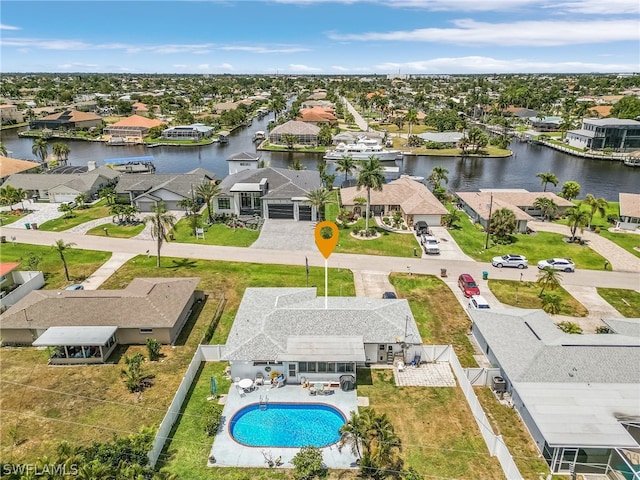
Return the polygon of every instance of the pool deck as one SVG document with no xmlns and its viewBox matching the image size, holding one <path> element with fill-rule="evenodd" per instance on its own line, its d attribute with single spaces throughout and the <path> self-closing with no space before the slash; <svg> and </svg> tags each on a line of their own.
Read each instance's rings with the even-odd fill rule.
<svg viewBox="0 0 640 480">
<path fill-rule="evenodd" d="M 208 465 L 212 467 L 255 467 L 264 468 L 268 466 L 264 455 L 274 460 L 281 456 L 280 468 L 294 468 L 290 461 L 299 452 L 300 448 L 264 447 L 249 447 L 241 445 L 231 438 L 229 431 L 229 421 L 237 411 L 248 405 L 259 403 L 260 397 L 267 396 L 270 403 L 278 402 L 295 403 L 321 403 L 333 406 L 341 411 L 345 417 L 349 419 L 351 411 L 357 411 L 357 395 L 355 390 L 344 392 L 339 389 L 334 389 L 334 394 L 315 396 L 309 395 L 309 390 L 298 385 L 286 385 L 277 389 L 266 385 L 241 397 L 234 387 L 230 388 L 222 414 L 223 418 L 221 429 L 217 434 L 210 452 L 210 459 Z M 357 468 L 355 464 L 356 457 L 351 454 L 348 445 L 340 453 L 336 444 L 321 449 L 324 463 L 329 468 Z M 213 456 L 215 463 L 210 462 Z"/>
</svg>

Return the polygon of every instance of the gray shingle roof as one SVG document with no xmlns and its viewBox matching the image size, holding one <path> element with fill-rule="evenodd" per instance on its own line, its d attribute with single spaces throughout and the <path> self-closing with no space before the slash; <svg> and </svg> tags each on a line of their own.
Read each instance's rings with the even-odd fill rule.
<svg viewBox="0 0 640 480">
<path fill-rule="evenodd" d="M 123 290 L 80 290 L 76 291 L 58 290 L 34 290 L 14 305 L 0 316 L 0 329 L 43 329 L 52 326 L 115 326 L 127 328 L 172 328 L 191 297 L 199 282 L 200 278 L 136 278 Z"/>
<path fill-rule="evenodd" d="M 272 199 L 279 198 L 290 199 L 294 196 L 304 196 L 310 191 L 321 187 L 322 183 L 318 172 L 311 170 L 292 170 L 279 168 L 268 167 L 264 168 L 244 170 L 226 177 L 220 184 L 220 190 L 223 195 L 230 195 L 232 187 L 237 183 L 259 183 L 263 178 L 267 178 L 268 184 L 268 193 L 263 197 Z"/>
<path fill-rule="evenodd" d="M 196 187 L 202 183 L 213 179 L 215 175 L 203 169 L 197 169 L 189 173 L 181 174 L 130 174 L 122 175 L 116 187 L 116 193 L 120 194 L 132 192 L 144 192 L 150 194 L 159 189 L 165 189 L 182 196 L 186 198 L 191 196 L 191 189 Z"/>
<path fill-rule="evenodd" d="M 396 343 L 404 340 L 411 344 L 421 344 L 422 341 L 407 301 L 403 299 L 393 300 L 358 297 L 328 297 L 328 309 L 325 309 L 325 299 L 317 296 L 315 288 L 247 288 L 227 340 L 223 355 L 224 360 L 278 360 L 278 355 L 286 352 L 288 338 L 294 336 L 361 336 L 364 343 Z"/>
</svg>

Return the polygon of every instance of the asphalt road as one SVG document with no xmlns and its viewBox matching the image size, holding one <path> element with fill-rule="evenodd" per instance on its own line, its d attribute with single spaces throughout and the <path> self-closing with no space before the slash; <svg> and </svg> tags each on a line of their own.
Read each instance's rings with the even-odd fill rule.
<svg viewBox="0 0 640 480">
<path fill-rule="evenodd" d="M 521 273 L 523 281 L 533 281 L 537 280 L 538 268 L 532 267 L 524 270 L 503 268 L 498 270 L 487 263 L 464 260 L 445 260 L 438 258 L 406 258 L 379 256 L 344 254 L 332 254 L 328 260 L 329 267 L 346 268 L 351 270 L 385 272 L 398 272 L 441 275 L 441 269 L 446 269 L 448 279 L 454 279 L 461 273 L 471 273 L 480 284 L 483 271 L 487 271 L 490 278 L 518 280 Z M 319 251 L 294 251 L 233 247 L 211 246 L 177 243 L 164 243 L 161 256 L 170 257 L 290 265 L 305 265 L 305 257 L 311 266 L 323 267 L 325 262 Z M 6 236 L 10 246 L 11 237 L 16 237 L 16 242 L 40 245 L 53 245 L 60 237 L 66 242 L 74 242 L 77 248 L 107 251 L 120 254 L 144 254 L 148 250 L 155 255 L 156 245 L 154 240 L 120 239 L 110 237 L 88 236 L 76 233 L 23 230 L 0 228 L 0 235 Z M 640 276 L 637 272 L 578 270 L 573 273 L 563 273 L 563 285 L 602 287 L 630 289 L 640 290 Z"/>
</svg>

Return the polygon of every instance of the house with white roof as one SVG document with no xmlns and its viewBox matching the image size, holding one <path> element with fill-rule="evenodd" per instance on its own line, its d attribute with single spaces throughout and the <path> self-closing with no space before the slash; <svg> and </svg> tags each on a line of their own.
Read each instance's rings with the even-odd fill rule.
<svg viewBox="0 0 640 480">
<path fill-rule="evenodd" d="M 247 288 L 241 302 L 220 359 L 230 361 L 232 377 L 253 378 L 258 371 L 267 377 L 274 369 L 285 375 L 287 383 L 301 383 L 303 378 L 309 381 L 338 381 L 341 376 L 347 374 L 355 376 L 357 366 L 392 363 L 397 354 L 407 361 L 422 353 L 422 340 L 407 300 L 357 297 L 318 297 L 316 288 Z"/>
<path fill-rule="evenodd" d="M 577 130 L 570 130 L 566 132 L 566 140 L 568 144 L 574 147 L 591 149 L 592 150 L 602 150 L 609 147 L 615 151 L 625 152 L 640 149 L 640 121 L 629 119 L 607 118 L 602 119 L 592 118 L 583 119 L 582 127 Z"/>
<path fill-rule="evenodd" d="M 210 138 L 214 132 L 214 127 L 208 126 L 201 123 L 195 123 L 197 124 L 174 126 L 164 129 L 162 133 L 162 138 L 168 139 L 187 140 L 200 140 L 206 138 Z"/>
<path fill-rule="evenodd" d="M 640 319 L 605 319 L 611 333 L 578 335 L 563 333 L 543 310 L 516 309 L 502 310 L 471 310 L 473 336 L 491 364 L 499 368 L 507 390 L 511 394 L 512 404 L 519 414 L 553 473 L 566 474 L 574 470 L 580 473 L 598 473 L 605 475 L 611 470 L 620 472 L 628 479 L 640 479 Z"/>
</svg>

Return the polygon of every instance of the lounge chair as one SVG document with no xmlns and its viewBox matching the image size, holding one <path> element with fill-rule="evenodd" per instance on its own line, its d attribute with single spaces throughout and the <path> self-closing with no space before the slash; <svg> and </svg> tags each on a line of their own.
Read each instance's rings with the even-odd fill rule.
<svg viewBox="0 0 640 480">
<path fill-rule="evenodd" d="M 264 377 L 262 373 L 258 372 L 255 376 L 254 383 L 256 386 L 264 385 Z"/>
<path fill-rule="evenodd" d="M 246 391 L 242 388 L 236 385 L 236 388 L 240 396 L 241 397 L 245 397 L 246 393 Z"/>
<path fill-rule="evenodd" d="M 397 368 L 399 372 L 404 372 L 405 368 L 405 365 L 403 361 L 399 361 L 397 365 Z"/>
</svg>

